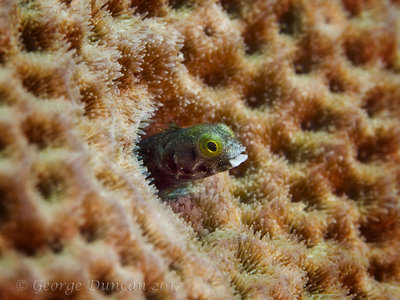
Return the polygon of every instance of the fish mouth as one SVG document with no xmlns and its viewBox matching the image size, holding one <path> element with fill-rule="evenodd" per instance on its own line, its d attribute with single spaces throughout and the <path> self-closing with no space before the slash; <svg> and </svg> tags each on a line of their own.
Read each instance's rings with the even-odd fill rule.
<svg viewBox="0 0 400 300">
<path fill-rule="evenodd" d="M 241 153 L 243 154 L 240 154 L 229 160 L 230 163 L 232 168 L 237 166 L 241 164 L 243 162 L 248 158 L 248 155 Z"/>
</svg>

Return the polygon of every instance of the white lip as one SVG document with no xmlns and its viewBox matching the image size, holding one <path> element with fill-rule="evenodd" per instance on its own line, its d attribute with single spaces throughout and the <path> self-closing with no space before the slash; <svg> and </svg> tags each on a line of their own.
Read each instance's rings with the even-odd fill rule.
<svg viewBox="0 0 400 300">
<path fill-rule="evenodd" d="M 232 159 L 229 160 L 230 163 L 232 167 L 235 167 L 239 165 L 243 162 L 248 158 L 248 155 L 244 154 L 241 154 L 237 156 Z"/>
</svg>

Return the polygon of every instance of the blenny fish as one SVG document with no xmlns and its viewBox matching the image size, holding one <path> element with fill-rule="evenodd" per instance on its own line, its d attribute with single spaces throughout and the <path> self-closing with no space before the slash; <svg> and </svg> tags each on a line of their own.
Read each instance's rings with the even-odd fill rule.
<svg viewBox="0 0 400 300">
<path fill-rule="evenodd" d="M 182 128 L 174 123 L 165 131 L 143 139 L 139 142 L 137 152 L 150 173 L 158 190 L 161 198 L 170 198 L 174 196 L 185 194 L 190 183 L 195 180 L 207 177 L 220 172 L 225 171 L 237 166 L 246 160 L 248 156 L 244 154 L 245 148 L 238 140 L 235 136 L 234 132 L 226 125 L 222 123 L 205 123 L 186 128 Z"/>
</svg>

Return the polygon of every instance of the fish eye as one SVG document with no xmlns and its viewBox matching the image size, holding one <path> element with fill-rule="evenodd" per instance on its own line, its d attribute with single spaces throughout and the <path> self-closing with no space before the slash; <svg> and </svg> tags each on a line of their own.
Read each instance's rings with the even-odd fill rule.
<svg viewBox="0 0 400 300">
<path fill-rule="evenodd" d="M 208 143 L 207 141 L 207 146 L 208 150 L 210 150 L 212 152 L 216 152 L 217 150 L 217 144 L 215 142 L 211 141 L 209 141 Z"/>
<path fill-rule="evenodd" d="M 212 137 L 208 136 L 205 136 L 200 139 L 199 148 L 201 154 L 207 157 L 214 157 L 220 154 L 222 147 L 221 141 Z"/>
</svg>

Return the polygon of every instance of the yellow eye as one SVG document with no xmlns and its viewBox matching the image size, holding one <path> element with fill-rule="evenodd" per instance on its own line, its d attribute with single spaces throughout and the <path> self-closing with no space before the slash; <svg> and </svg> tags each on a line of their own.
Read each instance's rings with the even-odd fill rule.
<svg viewBox="0 0 400 300">
<path fill-rule="evenodd" d="M 205 136 L 207 137 L 203 137 L 200 142 L 199 147 L 201 154 L 208 157 L 214 157 L 220 154 L 222 146 L 220 141 L 217 140 L 209 137 L 210 136 Z"/>
</svg>

